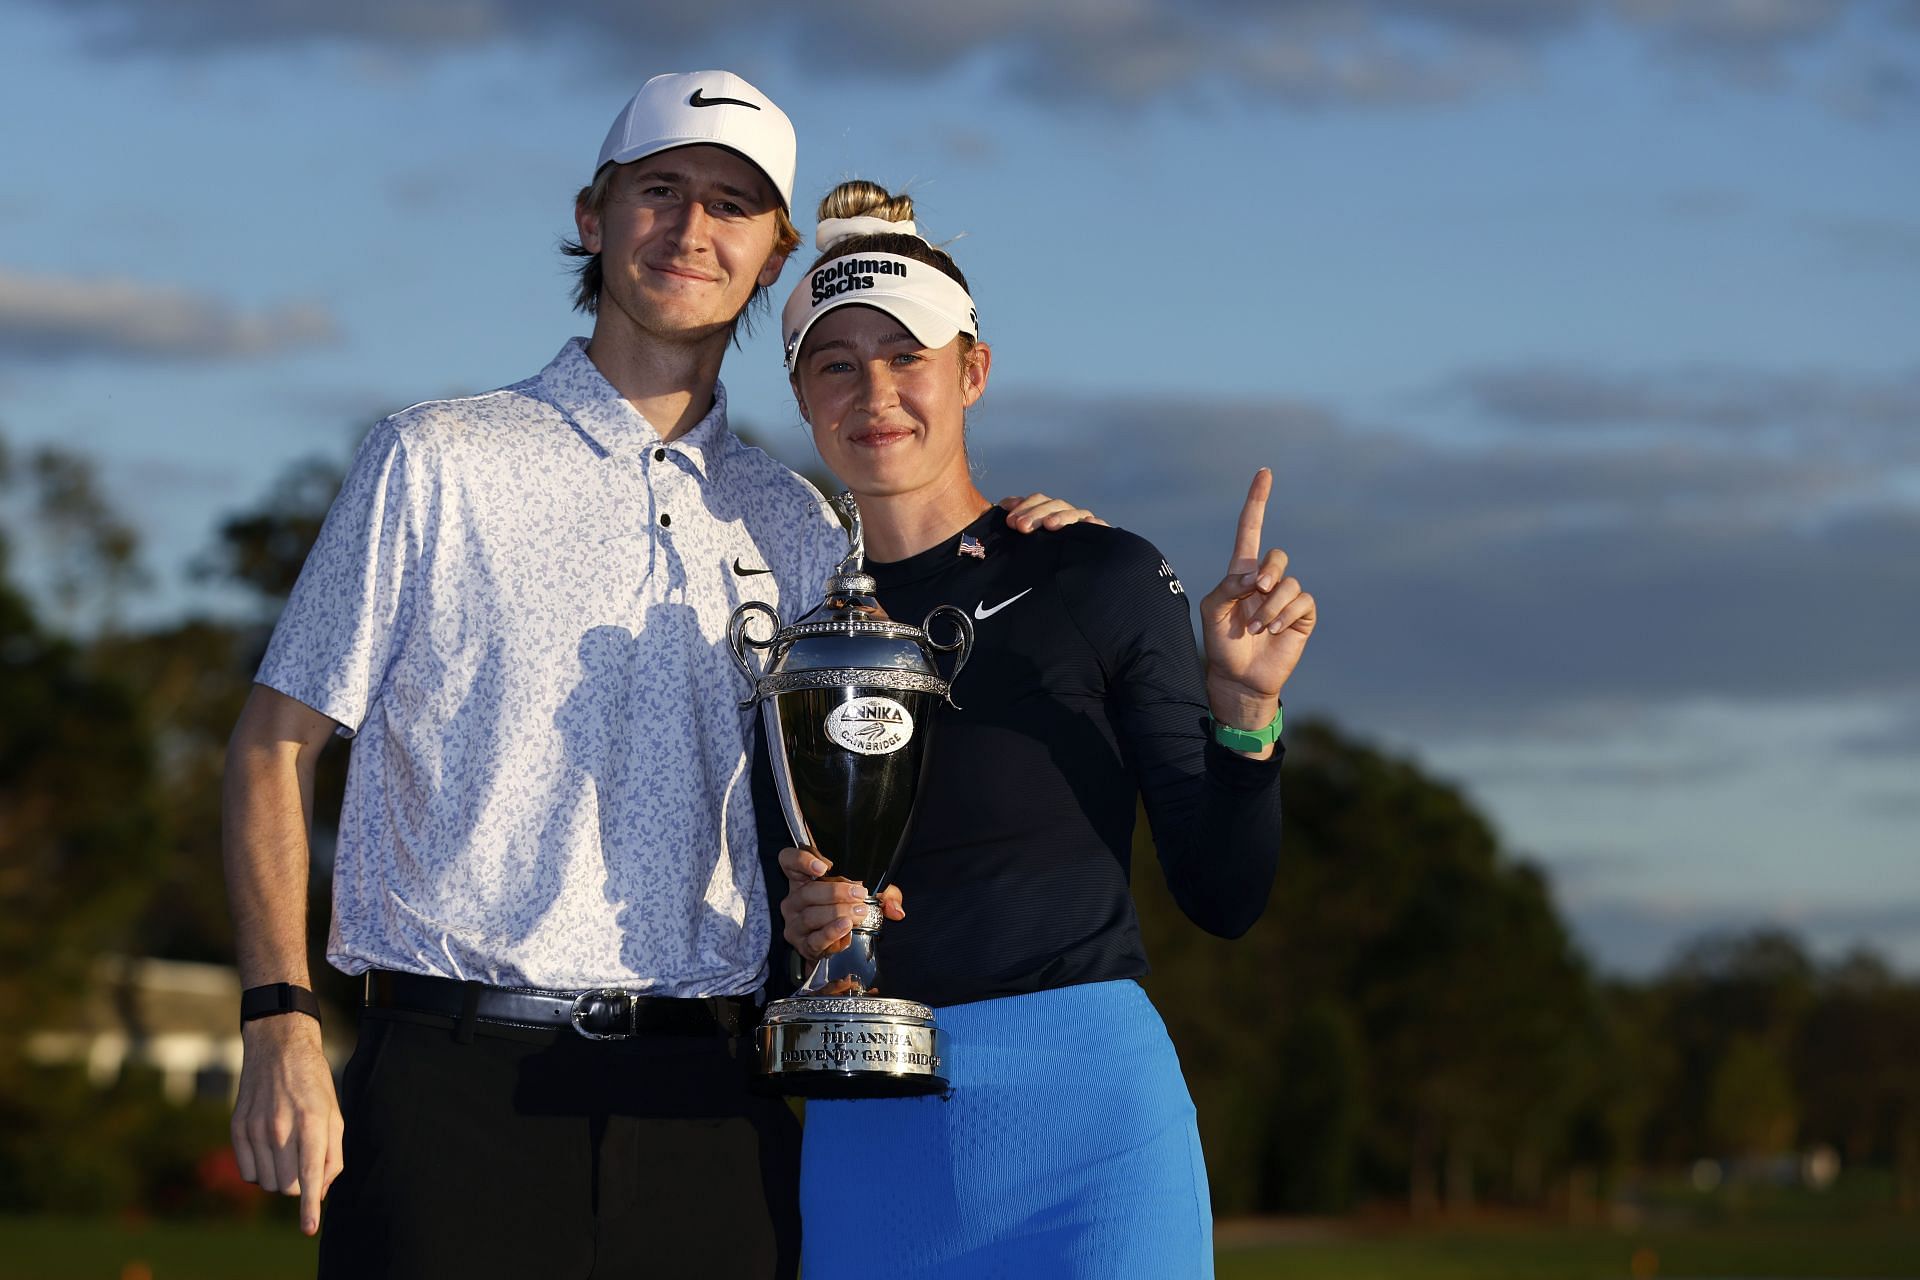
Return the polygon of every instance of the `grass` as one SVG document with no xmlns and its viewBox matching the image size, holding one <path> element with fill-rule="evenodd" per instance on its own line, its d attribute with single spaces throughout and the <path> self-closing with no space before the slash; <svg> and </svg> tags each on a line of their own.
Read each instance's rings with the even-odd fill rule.
<svg viewBox="0 0 1920 1280">
<path fill-rule="evenodd" d="M 1346 1222 L 1222 1224 L 1217 1265 L 1221 1280 L 1648 1280 L 1664 1277 L 1920 1277 L 1920 1219 L 1882 1219 L 1849 1222 L 1751 1221 L 1707 1225 L 1618 1228 L 1566 1228 L 1535 1223 L 1424 1228 Z M 0 1280 L 291 1280 L 314 1275 L 316 1248 L 287 1221 L 253 1223 L 123 1222 L 110 1219 L 0 1218 Z"/>
<path fill-rule="evenodd" d="M 274 1280 L 313 1277 L 317 1261 L 317 1243 L 301 1235 L 292 1220 L 254 1223 L 165 1221 L 131 1223 L 112 1219 L 0 1217 L 0 1280 Z"/>
<path fill-rule="evenodd" d="M 1476 1280 L 1650 1280 L 1661 1277 L 1920 1277 L 1920 1220 L 1835 1225 L 1750 1223 L 1709 1226 L 1617 1229 L 1528 1226 L 1379 1230 L 1332 1228 L 1327 1236 L 1265 1243 L 1235 1240 L 1232 1231 L 1224 1231 L 1216 1263 L 1221 1280 Z"/>
</svg>

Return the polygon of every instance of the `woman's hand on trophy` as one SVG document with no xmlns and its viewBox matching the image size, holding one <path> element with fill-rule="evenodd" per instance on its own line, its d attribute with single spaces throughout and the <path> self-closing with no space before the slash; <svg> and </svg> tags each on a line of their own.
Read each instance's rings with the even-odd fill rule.
<svg viewBox="0 0 1920 1280">
<path fill-rule="evenodd" d="M 867 891 L 863 884 L 828 875 L 832 863 L 813 850 L 788 847 L 782 850 L 778 859 L 789 886 L 782 904 L 783 936 L 808 963 L 846 948 L 853 926 L 862 914 Z M 898 886 L 890 886 L 880 894 L 881 910 L 888 920 L 904 919 L 903 897 Z"/>
</svg>

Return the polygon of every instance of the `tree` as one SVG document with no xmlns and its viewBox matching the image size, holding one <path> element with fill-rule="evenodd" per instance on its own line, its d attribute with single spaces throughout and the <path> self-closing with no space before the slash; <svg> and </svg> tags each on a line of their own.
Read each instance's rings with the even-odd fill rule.
<svg viewBox="0 0 1920 1280">
<path fill-rule="evenodd" d="M 1792 1081 L 1782 1057 L 1754 1035 L 1736 1035 L 1723 1049 L 1708 1084 L 1706 1130 L 1715 1150 L 1749 1158 L 1777 1155 L 1792 1149 L 1796 1120 Z"/>
<path fill-rule="evenodd" d="M 1896 1173 L 1896 1195 L 1906 1212 L 1920 1211 L 1920 984 L 1900 981 L 1878 957 L 1856 952 L 1820 976 L 1813 1005 L 1802 1026 L 1794 1058 L 1793 1083 L 1801 1103 L 1806 1141 L 1831 1143 L 1840 1150 L 1849 1166 L 1890 1165 Z"/>
<path fill-rule="evenodd" d="M 0 1021 L 11 1033 L 0 1039 L 0 1056 L 9 1058 L 62 995 L 83 985 L 96 954 L 127 945 L 155 874 L 160 824 L 151 731 L 134 690 L 120 677 L 95 669 L 73 642 L 47 630 L 10 575 L 11 535 L 0 528 Z M 0 485 L 16 485 L 23 475 L 0 446 Z M 32 483 L 48 474 L 37 462 L 24 473 Z M 73 474 L 60 470 L 62 483 L 76 483 Z"/>
<path fill-rule="evenodd" d="M 1298 1012 L 1280 1038 L 1266 1167 L 1262 1169 L 1263 1200 L 1281 1211 L 1329 1214 L 1349 1209 L 1354 1199 L 1356 1167 L 1368 1114 L 1366 1049 L 1352 1017 L 1343 1004 L 1324 998 Z"/>
<path fill-rule="evenodd" d="M 214 547 L 195 560 L 192 571 L 198 579 L 233 583 L 249 590 L 269 622 L 289 596 L 345 474 L 336 462 L 314 456 L 293 463 L 276 478 L 262 502 L 253 509 L 231 514 L 221 524 Z"/>
<path fill-rule="evenodd" d="M 24 532 L 29 533 L 60 632 L 71 634 L 110 632 L 118 628 L 126 595 L 148 583 L 134 529 L 113 511 L 101 489 L 94 464 L 86 456 L 45 445 L 16 460 L 0 441 L 0 496 L 24 496 L 27 515 Z"/>
<path fill-rule="evenodd" d="M 1676 1059 L 1669 1089 L 1653 1113 L 1648 1134 L 1649 1154 L 1676 1163 L 1727 1150 L 1731 1120 L 1715 1103 L 1717 1088 L 1765 1100 L 1784 1087 L 1775 1120 L 1792 1115 L 1790 1062 L 1816 993 L 1814 965 L 1798 942 L 1782 931 L 1767 929 L 1748 933 L 1712 935 L 1689 946 L 1656 983 L 1661 1006 L 1660 1031 Z M 1758 1139 L 1756 1133 L 1745 1133 L 1740 1143 Z M 1772 1066 L 1761 1067 L 1761 1056 L 1772 1059 Z M 1790 1121 L 1784 1141 L 1793 1139 Z"/>
<path fill-rule="evenodd" d="M 1233 944 L 1200 935 L 1167 900 L 1143 834 L 1135 842 L 1136 892 L 1153 973 L 1148 984 L 1179 1048 L 1200 1113 L 1217 1207 L 1225 1213 L 1344 1204 L 1348 1186 L 1401 1187 L 1422 1207 L 1437 1205 L 1444 1170 L 1454 1202 L 1469 1203 L 1479 1180 L 1536 1199 L 1567 1150 L 1572 1117 L 1593 1085 L 1589 1067 L 1603 1022 L 1591 982 L 1536 870 L 1505 858 L 1492 829 L 1459 792 L 1318 722 L 1292 732 L 1286 766 L 1287 823 L 1281 873 L 1265 918 Z"/>
</svg>

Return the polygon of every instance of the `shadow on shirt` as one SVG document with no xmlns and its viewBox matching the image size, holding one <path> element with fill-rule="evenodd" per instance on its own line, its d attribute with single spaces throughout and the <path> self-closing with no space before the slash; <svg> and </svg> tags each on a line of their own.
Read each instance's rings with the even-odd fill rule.
<svg viewBox="0 0 1920 1280">
<path fill-rule="evenodd" d="M 753 847 L 730 849 L 724 837 L 736 807 L 749 803 L 749 776 L 745 765 L 746 715 L 731 698 L 698 692 L 741 683 L 725 645 L 704 638 L 694 609 L 677 603 L 652 606 L 638 631 L 619 626 L 595 626 L 579 642 L 580 679 L 554 718 L 564 743 L 566 767 L 579 777 L 570 806 L 553 817 L 557 824 L 596 822 L 604 870 L 603 899 L 618 908 L 621 967 L 637 976 L 711 980 L 757 963 L 761 952 L 746 945 L 755 921 L 738 922 L 711 904 L 733 900 L 754 908 L 760 871 Z"/>
</svg>

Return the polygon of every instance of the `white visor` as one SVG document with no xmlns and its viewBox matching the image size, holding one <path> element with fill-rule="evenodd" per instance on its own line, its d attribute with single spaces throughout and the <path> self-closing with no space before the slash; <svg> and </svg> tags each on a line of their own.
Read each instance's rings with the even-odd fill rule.
<svg viewBox="0 0 1920 1280">
<path fill-rule="evenodd" d="M 961 285 L 938 268 L 904 256 L 885 253 L 855 253 L 825 262 L 799 282 L 783 309 L 784 357 L 788 372 L 794 371 L 805 335 L 821 316 L 842 305 L 870 306 L 899 320 L 920 344 L 930 349 L 944 347 L 961 333 L 978 338 L 977 314 L 971 297 Z"/>
</svg>

